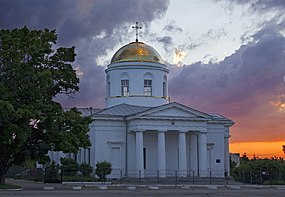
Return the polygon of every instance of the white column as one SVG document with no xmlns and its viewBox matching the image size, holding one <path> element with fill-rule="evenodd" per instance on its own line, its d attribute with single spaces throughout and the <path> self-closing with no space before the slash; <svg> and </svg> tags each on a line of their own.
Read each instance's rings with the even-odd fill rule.
<svg viewBox="0 0 285 197">
<path fill-rule="evenodd" d="M 194 172 L 194 176 L 197 176 L 198 174 L 198 163 L 197 159 L 198 161 L 197 152 L 197 135 L 198 134 L 195 133 L 191 134 L 191 143 L 190 141 L 191 152 L 190 154 L 191 158 L 190 163 L 191 161 L 191 171 L 192 169 L 191 175 L 193 175 L 193 170 Z"/>
<path fill-rule="evenodd" d="M 202 177 L 206 177 L 208 172 L 207 171 L 207 144 L 206 133 L 199 133 L 198 136 L 199 153 L 199 176 Z"/>
<path fill-rule="evenodd" d="M 226 176 L 230 176 L 230 166 L 229 151 L 229 136 L 225 136 L 224 141 L 224 160 L 225 170 L 225 174 Z"/>
<path fill-rule="evenodd" d="M 162 178 L 166 177 L 166 159 L 165 142 L 165 131 L 158 131 L 158 139 L 157 143 L 158 150 L 157 148 L 158 159 L 158 163 L 159 177 L 163 177 Z"/>
<path fill-rule="evenodd" d="M 186 177 L 187 176 L 187 172 L 186 155 L 186 136 L 185 132 L 181 132 L 180 130 L 179 135 L 179 175 L 183 177 Z"/>
<path fill-rule="evenodd" d="M 142 178 L 144 177 L 143 160 L 143 132 L 141 131 L 136 131 L 136 169 L 138 174 L 138 178 L 140 176 Z M 140 173 L 142 174 L 139 174 Z"/>
</svg>

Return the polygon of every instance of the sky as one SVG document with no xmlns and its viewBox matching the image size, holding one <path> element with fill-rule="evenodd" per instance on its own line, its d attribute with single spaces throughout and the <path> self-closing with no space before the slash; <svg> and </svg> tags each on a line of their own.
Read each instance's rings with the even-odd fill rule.
<svg viewBox="0 0 285 197">
<path fill-rule="evenodd" d="M 86 107 L 103 108 L 105 93 L 105 70 L 115 52 L 123 45 L 135 40 L 135 31 L 131 28 L 137 20 L 143 28 L 139 33 L 139 40 L 151 45 L 159 52 L 170 70 L 169 81 L 169 93 L 172 101 L 176 101 L 202 111 L 219 113 L 233 120 L 235 124 L 231 129 L 230 152 L 246 153 L 250 156 L 256 155 L 261 157 L 284 156 L 281 145 L 285 143 L 285 12 L 285 0 L 168 0 L 106 0 L 102 1 L 86 0 L 0 0 L 0 29 L 7 29 L 20 28 L 25 25 L 32 29 L 56 29 L 58 36 L 57 46 L 71 47 L 76 46 L 76 60 L 73 65 L 80 80 L 80 92 L 71 98 L 63 96 L 55 98 L 65 107 Z"/>
</svg>

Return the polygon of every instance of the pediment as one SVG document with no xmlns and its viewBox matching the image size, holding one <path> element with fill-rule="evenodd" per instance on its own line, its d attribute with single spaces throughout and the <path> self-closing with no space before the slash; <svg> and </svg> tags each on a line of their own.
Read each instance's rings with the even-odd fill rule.
<svg viewBox="0 0 285 197">
<path fill-rule="evenodd" d="M 193 118 L 204 118 L 206 119 L 211 117 L 207 114 L 194 109 L 188 107 L 178 103 L 171 103 L 169 104 L 168 104 L 157 107 L 150 109 L 138 114 L 136 114 L 136 117 L 140 116 L 141 117 L 174 117 Z"/>
<path fill-rule="evenodd" d="M 168 116 L 166 117 L 172 116 L 185 117 L 189 117 L 193 118 L 194 117 L 198 117 L 198 116 L 192 113 L 189 113 L 189 112 L 176 107 L 172 107 L 165 109 L 154 112 L 147 114 L 147 116 Z"/>
</svg>

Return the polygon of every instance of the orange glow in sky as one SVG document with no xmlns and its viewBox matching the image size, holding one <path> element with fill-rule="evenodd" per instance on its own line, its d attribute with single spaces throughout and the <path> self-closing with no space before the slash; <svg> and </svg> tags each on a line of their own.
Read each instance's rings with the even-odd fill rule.
<svg viewBox="0 0 285 197">
<path fill-rule="evenodd" d="M 240 153 L 240 156 L 242 156 L 242 154 L 246 153 L 248 157 L 252 158 L 255 155 L 259 157 L 260 158 L 268 157 L 268 158 L 276 156 L 277 157 L 281 157 L 285 158 L 285 155 L 283 151 L 282 145 L 285 145 L 285 142 L 283 141 L 277 141 L 273 142 L 247 142 L 231 143 L 230 146 L 230 152 L 233 153 Z"/>
</svg>

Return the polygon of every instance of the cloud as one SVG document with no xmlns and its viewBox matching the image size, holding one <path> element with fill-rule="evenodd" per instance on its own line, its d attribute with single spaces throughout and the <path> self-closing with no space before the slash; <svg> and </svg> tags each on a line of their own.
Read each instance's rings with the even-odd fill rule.
<svg viewBox="0 0 285 197">
<path fill-rule="evenodd" d="M 283 0 L 276 0 L 272 1 L 272 0 L 267 1 L 261 0 L 252 1 L 242 0 L 234 0 L 235 3 L 243 4 L 247 4 L 250 3 L 252 8 L 255 10 L 263 11 L 267 9 L 278 9 L 283 10 L 285 7 L 285 1 Z"/>
<path fill-rule="evenodd" d="M 183 65 L 183 64 L 182 60 L 186 57 L 187 53 L 187 52 L 182 51 L 181 49 L 175 48 L 175 50 L 173 56 L 173 64 L 179 67 Z"/>
<path fill-rule="evenodd" d="M 76 94 L 73 98 L 66 98 L 58 95 L 57 99 L 65 106 L 72 106 L 91 107 L 89 106 L 103 107 L 104 103 L 105 79 L 104 67 L 97 65 L 96 60 L 100 57 L 106 55 L 108 50 L 113 50 L 120 43 L 127 38 L 129 42 L 129 27 L 137 21 L 147 24 L 153 20 L 161 17 L 166 11 L 169 4 L 169 0 L 143 0 L 134 2 L 133 0 L 106 0 L 102 1 L 86 0 L 43 0 L 39 1 L 33 0 L 1 0 L 0 13 L 0 28 L 7 29 L 19 28 L 25 25 L 30 28 L 35 29 L 41 29 L 45 28 L 57 30 L 58 38 L 58 45 L 65 46 L 76 45 L 76 61 L 73 68 L 77 68 L 80 64 L 80 70 L 79 74 L 83 74 L 80 78 L 80 93 Z"/>
<path fill-rule="evenodd" d="M 165 37 L 158 37 L 157 40 L 158 42 L 163 44 L 163 47 L 166 52 L 170 52 L 168 51 L 172 50 L 173 44 L 172 37 L 168 36 L 163 36 Z"/>
<path fill-rule="evenodd" d="M 272 122 L 278 125 L 284 117 L 284 112 L 278 111 L 278 107 L 272 105 L 272 101 L 276 101 L 285 90 L 283 79 L 285 72 L 285 38 L 279 32 L 272 29 L 264 29 L 253 36 L 252 42 L 242 46 L 235 53 L 218 63 L 203 64 L 199 62 L 189 65 L 184 65 L 179 72 L 170 82 L 169 86 L 172 99 L 202 110 L 207 111 L 217 112 L 232 118 L 239 123 L 236 126 L 241 133 L 237 133 L 236 140 L 242 140 L 245 132 L 249 139 L 256 137 L 257 128 L 256 124 L 260 124 L 260 120 L 263 120 L 262 127 L 258 127 L 258 129 L 267 129 L 267 132 L 275 132 L 280 134 L 284 126 L 276 126 L 277 131 L 270 131 Z M 275 138 L 273 134 L 270 138 Z"/>
<path fill-rule="evenodd" d="M 172 21 L 169 21 L 167 25 L 165 25 L 165 28 L 164 26 L 163 31 L 165 31 L 169 33 L 173 33 L 178 32 L 180 33 L 183 32 L 183 29 L 177 25 L 176 24 L 174 20 L 170 20 Z"/>
</svg>

